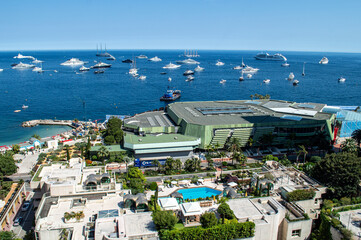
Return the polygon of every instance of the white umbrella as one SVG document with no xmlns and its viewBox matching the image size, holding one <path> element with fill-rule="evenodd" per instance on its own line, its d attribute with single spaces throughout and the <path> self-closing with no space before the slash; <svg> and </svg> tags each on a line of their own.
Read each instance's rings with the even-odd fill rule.
<svg viewBox="0 0 361 240">
<path fill-rule="evenodd" d="M 175 185 L 176 183 L 177 185 L 177 181 L 171 181 L 171 184 Z"/>
<path fill-rule="evenodd" d="M 233 186 L 237 186 L 237 183 L 233 182 L 231 182 L 227 184 L 229 185 L 227 186 L 235 187 Z"/>
<path fill-rule="evenodd" d="M 189 182 L 186 180 L 182 180 L 177 183 L 181 184 L 187 184 Z"/>
</svg>

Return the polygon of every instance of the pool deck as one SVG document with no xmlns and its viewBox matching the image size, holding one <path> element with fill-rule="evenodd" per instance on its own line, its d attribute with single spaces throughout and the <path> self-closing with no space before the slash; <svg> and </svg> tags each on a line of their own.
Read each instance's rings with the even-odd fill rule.
<svg viewBox="0 0 361 240">
<path fill-rule="evenodd" d="M 159 191 L 158 197 L 167 197 L 172 193 L 178 190 L 182 189 L 197 188 L 204 187 L 208 187 L 216 190 L 223 191 L 224 188 L 222 184 L 218 184 L 218 186 L 216 183 L 210 182 L 205 181 L 204 184 L 198 184 L 200 185 L 192 184 L 191 184 L 187 187 L 179 186 L 175 186 L 171 188 L 167 187 L 164 187 L 163 191 Z M 154 194 L 154 191 L 151 191 L 147 193 L 148 196 L 148 193 L 150 198 L 150 195 Z"/>
</svg>

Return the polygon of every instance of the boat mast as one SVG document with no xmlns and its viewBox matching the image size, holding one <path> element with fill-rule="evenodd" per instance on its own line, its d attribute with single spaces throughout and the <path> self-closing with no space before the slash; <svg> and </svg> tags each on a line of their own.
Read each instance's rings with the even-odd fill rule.
<svg viewBox="0 0 361 240">
<path fill-rule="evenodd" d="M 98 56 L 98 44 L 96 44 L 97 54 Z"/>
</svg>

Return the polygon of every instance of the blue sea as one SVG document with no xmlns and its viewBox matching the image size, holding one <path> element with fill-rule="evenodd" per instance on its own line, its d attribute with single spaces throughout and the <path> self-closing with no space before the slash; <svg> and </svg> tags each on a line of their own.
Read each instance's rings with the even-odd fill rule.
<svg viewBox="0 0 361 240">
<path fill-rule="evenodd" d="M 222 100 L 249 99 L 251 94 L 269 94 L 272 99 L 278 99 L 302 102 L 312 102 L 325 103 L 331 105 L 361 105 L 361 54 L 344 53 L 282 52 L 287 58 L 290 68 L 281 67 L 281 62 L 258 61 L 253 58 L 258 51 L 198 51 L 200 57 L 195 58 L 205 70 L 196 73 L 194 82 L 186 82 L 182 72 L 188 69 L 194 69 L 197 65 L 183 65 L 180 69 L 170 70 L 161 69 L 164 65 L 182 59 L 183 50 L 108 50 L 117 60 L 111 61 L 95 56 L 96 51 L 22 51 L 22 55 L 30 55 L 44 61 L 42 65 L 45 72 L 41 74 L 27 70 L 13 70 L 10 65 L 20 60 L 12 58 L 20 52 L 0 52 L 0 68 L 5 69 L 0 74 L 0 145 L 12 144 L 27 140 L 35 133 L 43 137 L 50 136 L 69 129 L 65 127 L 42 126 L 24 129 L 20 126 L 23 121 L 35 119 L 81 119 L 104 120 L 106 114 L 120 114 L 129 115 L 166 106 L 159 99 L 169 86 L 182 91 L 181 101 Z M 92 71 L 80 74 L 76 74 L 79 67 L 74 68 L 60 65 L 63 61 L 73 57 L 89 62 L 86 66 L 95 65 L 94 61 L 101 60 L 113 64 L 111 68 L 106 70 L 104 74 L 95 75 Z M 151 57 L 158 56 L 164 60 L 160 62 L 150 62 L 145 59 L 137 59 L 137 66 L 139 74 L 148 76 L 146 80 L 135 79 L 128 74 L 130 65 L 120 61 L 128 58 L 132 58 L 141 54 Z M 261 69 L 252 79 L 239 82 L 240 71 L 231 69 L 236 65 L 240 65 L 242 58 L 247 65 Z M 294 86 L 286 79 L 291 71 L 300 82 L 298 86 Z M 329 60 L 329 65 L 319 65 L 319 61 L 325 55 Z M 18 113 L 13 112 L 18 109 L 24 104 L 30 107 Z M 306 62 L 305 77 L 301 77 L 303 62 Z M 343 75 L 347 80 L 342 84 L 336 80 Z M 224 62 L 225 66 L 214 66 L 217 60 Z M 262 84 L 265 78 L 271 79 L 270 84 Z M 218 83 L 223 79 L 227 80 L 225 84 Z M 20 59 L 27 63 L 32 61 L 25 59 Z M 168 77 L 172 77 L 172 82 L 168 82 Z M 166 75 L 159 74 L 167 71 Z"/>
</svg>

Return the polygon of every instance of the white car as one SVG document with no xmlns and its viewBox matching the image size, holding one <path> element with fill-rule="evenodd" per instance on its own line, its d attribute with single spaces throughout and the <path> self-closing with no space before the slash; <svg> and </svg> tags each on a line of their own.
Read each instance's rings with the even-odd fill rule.
<svg viewBox="0 0 361 240">
<path fill-rule="evenodd" d="M 19 226 L 21 223 L 23 219 L 22 217 L 17 217 L 14 221 L 13 226 Z"/>
</svg>

